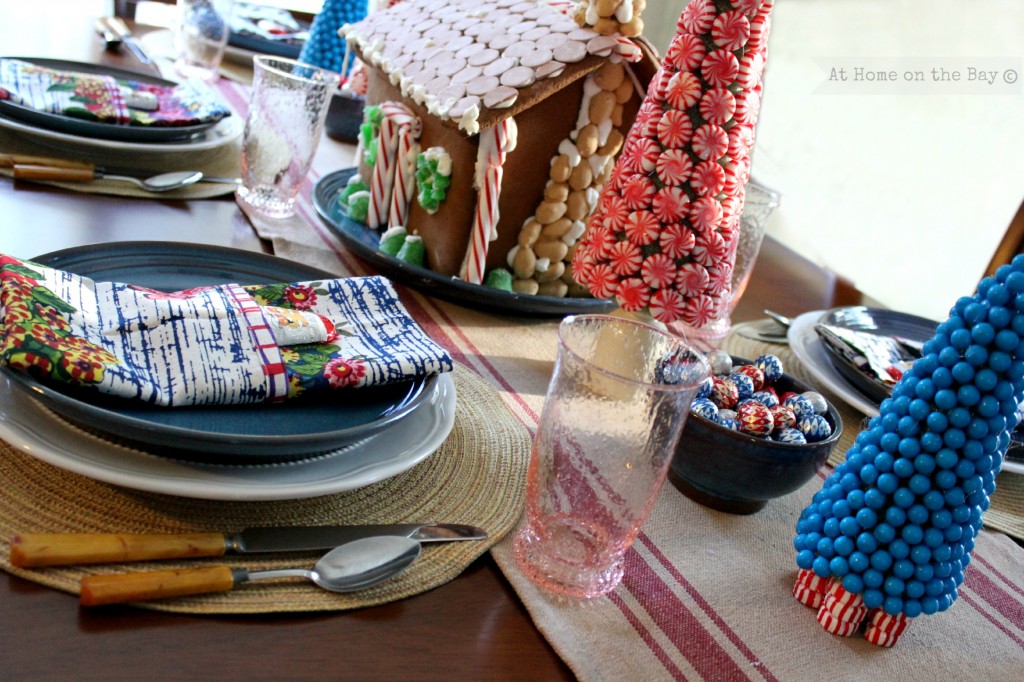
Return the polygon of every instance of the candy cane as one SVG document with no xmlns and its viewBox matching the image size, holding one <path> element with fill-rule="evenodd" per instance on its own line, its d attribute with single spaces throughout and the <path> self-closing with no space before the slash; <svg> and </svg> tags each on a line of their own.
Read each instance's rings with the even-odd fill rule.
<svg viewBox="0 0 1024 682">
<path fill-rule="evenodd" d="M 497 239 L 497 225 L 500 217 L 498 208 L 503 174 L 503 166 L 508 152 L 515 149 L 517 138 L 517 126 L 513 118 L 509 117 L 491 129 L 488 134 L 481 133 L 477 161 L 475 184 L 479 191 L 469 246 L 460 271 L 460 277 L 465 281 L 477 284 L 482 283 L 490 241 Z"/>
<path fill-rule="evenodd" d="M 414 176 L 417 156 L 419 152 L 419 145 L 417 141 L 422 130 L 421 121 L 417 118 L 412 118 L 410 122 L 399 125 L 397 155 L 394 184 L 388 217 L 388 227 L 406 226 L 409 208 L 415 189 Z"/>
<path fill-rule="evenodd" d="M 377 153 L 370 185 L 370 200 L 368 208 L 367 224 L 372 230 L 385 224 L 385 213 L 390 205 L 393 185 L 396 173 L 396 152 L 398 147 L 401 126 L 411 124 L 414 118 L 410 110 L 400 104 L 393 102 L 386 102 L 380 105 L 383 116 L 381 122 Z"/>
</svg>

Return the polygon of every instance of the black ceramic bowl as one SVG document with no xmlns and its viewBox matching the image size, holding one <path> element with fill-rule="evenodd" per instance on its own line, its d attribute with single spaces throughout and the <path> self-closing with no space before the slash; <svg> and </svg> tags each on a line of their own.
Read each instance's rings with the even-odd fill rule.
<svg viewBox="0 0 1024 682">
<path fill-rule="evenodd" d="M 752 514 L 763 508 L 769 500 L 786 495 L 802 487 L 822 468 L 839 439 L 842 431 L 842 419 L 830 402 L 825 418 L 832 428 L 832 434 L 825 440 L 804 445 L 792 445 L 766 440 L 728 429 L 691 413 L 679 441 L 671 466 L 673 484 L 690 498 L 710 508 L 736 514 Z M 789 391 L 801 393 L 814 389 L 784 373 L 774 386 L 780 395 Z M 734 356 L 734 366 L 751 362 Z"/>
</svg>

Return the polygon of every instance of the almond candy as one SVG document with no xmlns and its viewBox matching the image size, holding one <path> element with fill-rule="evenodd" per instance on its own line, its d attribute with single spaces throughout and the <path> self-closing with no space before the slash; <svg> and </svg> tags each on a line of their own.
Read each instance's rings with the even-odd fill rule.
<svg viewBox="0 0 1024 682">
<path fill-rule="evenodd" d="M 593 180 L 593 173 L 589 163 L 580 163 L 571 172 L 568 182 L 570 187 L 574 190 L 581 190 L 590 187 Z"/>
<path fill-rule="evenodd" d="M 615 94 L 603 91 L 595 93 L 591 100 L 589 107 L 589 119 L 591 123 L 599 124 L 610 118 L 617 100 Z"/>
<path fill-rule="evenodd" d="M 568 290 L 568 286 L 560 280 L 554 280 L 545 282 L 539 285 L 537 295 L 564 298 Z"/>
<path fill-rule="evenodd" d="M 565 202 L 569 195 L 569 189 L 567 185 L 563 183 L 549 182 L 545 189 L 545 199 L 554 202 Z"/>
<path fill-rule="evenodd" d="M 559 155 L 552 163 L 549 176 L 551 180 L 557 183 L 563 183 L 567 182 L 570 176 L 571 170 L 568 157 L 564 155 Z"/>
<path fill-rule="evenodd" d="M 603 90 L 615 92 L 625 77 L 625 70 L 621 63 L 607 62 L 594 73 L 595 84 Z"/>
<path fill-rule="evenodd" d="M 529 295 L 538 295 L 539 284 L 532 279 L 522 278 L 524 279 L 514 279 L 512 285 L 513 290 L 517 293 Z"/>
<path fill-rule="evenodd" d="M 613 125 L 617 127 L 621 127 L 623 123 L 623 118 L 624 108 L 622 104 L 616 103 L 612 113 L 611 118 Z"/>
<path fill-rule="evenodd" d="M 516 276 L 521 279 L 529 279 L 534 275 L 536 267 L 536 257 L 530 248 L 519 248 L 513 260 L 513 269 Z"/>
<path fill-rule="evenodd" d="M 613 129 L 609 134 L 607 141 L 596 151 L 599 155 L 607 157 L 613 156 L 618 153 L 621 148 L 624 141 L 622 133 L 617 130 Z"/>
<path fill-rule="evenodd" d="M 615 91 L 615 97 L 617 102 L 621 104 L 627 102 L 632 97 L 634 90 L 634 84 L 630 78 L 624 78 Z"/>
<path fill-rule="evenodd" d="M 596 151 L 599 145 L 599 132 L 597 126 L 593 124 L 589 124 L 581 128 L 577 136 L 577 147 L 583 157 L 589 157 Z"/>
<path fill-rule="evenodd" d="M 613 19 L 601 18 L 595 23 L 593 27 L 596 32 L 602 35 L 609 36 L 618 32 L 620 26 L 619 22 Z"/>
<path fill-rule="evenodd" d="M 518 242 L 521 248 L 531 248 L 541 234 L 543 226 L 535 220 L 530 220 L 522 229 L 518 237 Z"/>
<path fill-rule="evenodd" d="M 565 217 L 572 221 L 583 220 L 589 211 L 589 206 L 587 200 L 587 191 L 585 190 L 576 190 L 569 194 L 566 200 L 567 209 Z"/>
<path fill-rule="evenodd" d="M 552 223 L 544 226 L 541 234 L 546 238 L 551 239 L 559 239 L 571 230 L 573 221 L 566 217 L 562 217 Z"/>
<path fill-rule="evenodd" d="M 566 210 L 566 204 L 562 202 L 556 202 L 544 201 L 538 208 L 535 215 L 537 221 L 543 225 L 548 225 L 555 222 L 565 214 Z"/>
<path fill-rule="evenodd" d="M 569 247 L 560 240 L 556 240 L 539 241 L 533 245 L 533 251 L 538 258 L 547 258 L 553 263 L 560 262 L 564 259 Z"/>
</svg>

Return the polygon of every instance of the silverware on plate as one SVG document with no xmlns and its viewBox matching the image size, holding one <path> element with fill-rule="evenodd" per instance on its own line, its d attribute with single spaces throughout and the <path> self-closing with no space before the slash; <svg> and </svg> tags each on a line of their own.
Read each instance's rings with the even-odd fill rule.
<svg viewBox="0 0 1024 682">
<path fill-rule="evenodd" d="M 40 534 L 17 534 L 11 539 L 10 563 L 18 567 L 57 566 L 90 563 L 109 563 L 148 560 L 223 556 L 229 552 L 243 554 L 320 550 L 332 548 L 354 540 L 377 536 L 402 536 L 421 542 L 442 542 L 485 539 L 489 536 L 485 530 L 471 525 L 456 524 L 410 523 L 399 524 L 275 527 L 255 527 L 236 533 L 148 534 L 100 534 L 78 533 Z"/>
</svg>

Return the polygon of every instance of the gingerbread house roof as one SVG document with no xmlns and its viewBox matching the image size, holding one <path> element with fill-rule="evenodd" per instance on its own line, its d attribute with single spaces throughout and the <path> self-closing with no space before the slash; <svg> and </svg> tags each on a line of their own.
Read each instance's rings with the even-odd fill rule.
<svg viewBox="0 0 1024 682">
<path fill-rule="evenodd" d="M 342 27 L 341 34 L 365 62 L 377 66 L 402 93 L 438 117 L 471 135 L 527 108 L 601 66 L 608 59 L 640 60 L 646 56 L 657 62 L 648 43 L 618 35 L 603 35 L 577 24 L 567 13 L 569 3 L 544 0 L 405 0 L 387 9 L 372 14 L 362 22 Z"/>
</svg>

